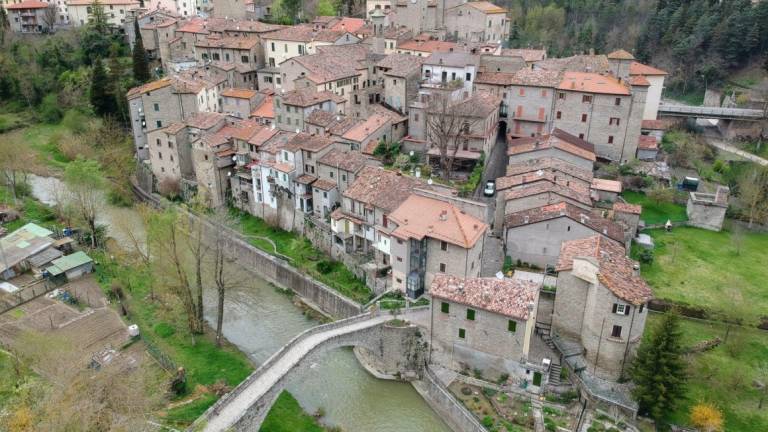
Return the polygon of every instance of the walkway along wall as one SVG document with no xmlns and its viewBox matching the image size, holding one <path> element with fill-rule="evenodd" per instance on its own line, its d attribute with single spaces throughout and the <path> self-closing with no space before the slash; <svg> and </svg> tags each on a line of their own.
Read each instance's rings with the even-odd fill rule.
<svg viewBox="0 0 768 432">
<path fill-rule="evenodd" d="M 203 222 L 207 230 L 225 230 L 228 234 L 226 248 L 230 256 L 234 257 L 239 265 L 271 283 L 283 288 L 289 289 L 326 313 L 336 318 L 345 318 L 357 315 L 362 312 L 362 306 L 309 276 L 300 272 L 286 261 L 271 255 L 257 248 L 249 243 L 242 234 L 207 218 L 199 216 L 179 208 L 189 217 L 191 223 Z M 134 183 L 132 187 L 139 198 L 157 207 L 163 206 L 162 202 L 152 195 L 143 190 Z"/>
<path fill-rule="evenodd" d="M 441 417 L 446 424 L 455 432 L 488 432 L 467 408 L 451 394 L 449 390 L 444 386 L 430 368 L 426 367 L 423 374 L 423 379 L 412 383 L 416 390 Z"/>
</svg>

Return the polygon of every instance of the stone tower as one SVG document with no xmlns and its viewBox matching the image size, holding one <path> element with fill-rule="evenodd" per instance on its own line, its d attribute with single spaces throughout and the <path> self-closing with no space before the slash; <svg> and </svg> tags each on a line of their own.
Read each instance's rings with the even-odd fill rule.
<svg viewBox="0 0 768 432">
<path fill-rule="evenodd" d="M 376 8 L 371 15 L 371 20 L 373 28 L 373 41 L 372 48 L 374 53 L 379 54 L 384 54 L 385 49 L 384 30 L 384 24 L 385 16 L 381 9 Z"/>
</svg>

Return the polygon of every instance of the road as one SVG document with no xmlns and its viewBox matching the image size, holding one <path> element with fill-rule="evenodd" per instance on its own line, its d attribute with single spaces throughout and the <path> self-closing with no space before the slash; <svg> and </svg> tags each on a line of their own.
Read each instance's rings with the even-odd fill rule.
<svg viewBox="0 0 768 432">
<path fill-rule="evenodd" d="M 506 153 L 507 147 L 506 142 L 503 136 L 499 136 L 494 146 L 491 151 L 491 154 L 486 157 L 482 180 L 475 192 L 475 198 L 483 199 L 489 202 L 495 202 L 495 199 L 489 199 L 483 196 L 483 190 L 486 182 L 490 180 L 494 180 L 505 175 L 508 158 Z"/>
<path fill-rule="evenodd" d="M 768 160 L 738 148 L 719 138 L 710 134 L 705 133 L 704 135 L 706 142 L 719 150 L 735 154 L 747 160 L 754 162 L 763 166 L 768 166 Z"/>
<path fill-rule="evenodd" d="M 486 182 L 490 180 L 494 180 L 505 175 L 508 162 L 507 149 L 506 141 L 504 136 L 500 135 L 486 160 L 482 181 L 475 193 L 475 199 L 486 202 L 490 208 L 490 214 L 495 216 L 496 197 L 484 197 L 483 190 Z M 480 275 L 483 277 L 492 277 L 502 269 L 504 257 L 502 239 L 489 235 L 485 239 Z"/>
</svg>

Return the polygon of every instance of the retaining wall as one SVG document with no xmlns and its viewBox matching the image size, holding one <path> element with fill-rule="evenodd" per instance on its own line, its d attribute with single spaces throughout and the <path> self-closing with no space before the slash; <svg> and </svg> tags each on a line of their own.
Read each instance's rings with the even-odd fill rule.
<svg viewBox="0 0 768 432">
<path fill-rule="evenodd" d="M 414 387 L 428 403 L 440 416 L 447 425 L 455 432 L 488 432 L 467 408 L 451 394 L 447 388 L 442 384 L 434 373 L 427 367 L 424 372 L 422 380 L 413 382 Z"/>
</svg>

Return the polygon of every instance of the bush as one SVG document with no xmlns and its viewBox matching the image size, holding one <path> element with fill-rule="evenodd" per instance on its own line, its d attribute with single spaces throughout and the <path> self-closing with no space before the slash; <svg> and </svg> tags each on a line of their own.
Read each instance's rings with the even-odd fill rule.
<svg viewBox="0 0 768 432">
<path fill-rule="evenodd" d="M 484 387 L 482 391 L 485 396 L 490 398 L 496 395 L 497 393 L 498 392 L 494 389 L 488 387 Z"/>
<path fill-rule="evenodd" d="M 52 140 L 58 149 L 59 153 L 68 161 L 74 160 L 81 156 L 87 159 L 94 159 L 94 151 L 82 138 L 68 133 L 62 133 L 54 136 Z"/>
<path fill-rule="evenodd" d="M 495 422 L 493 418 L 490 416 L 485 416 L 482 420 L 481 422 L 484 427 L 489 428 L 493 426 Z"/>
<path fill-rule="evenodd" d="M 154 332 L 160 337 L 164 339 L 169 337 L 175 334 L 175 328 L 169 324 L 164 322 L 160 322 L 154 326 Z"/>
<path fill-rule="evenodd" d="M 334 262 L 333 261 L 323 260 L 324 261 L 320 261 L 316 264 L 316 268 L 318 272 L 325 275 L 330 273 L 333 272 L 336 266 Z"/>
<path fill-rule="evenodd" d="M 639 258 L 640 262 L 646 264 L 650 264 L 652 263 L 654 259 L 654 255 L 652 250 L 648 249 L 643 249 L 641 253 L 640 251 Z"/>
<path fill-rule="evenodd" d="M 88 126 L 88 117 L 79 111 L 77 110 L 71 109 L 66 111 L 61 121 L 61 125 L 71 132 L 75 134 L 79 134 L 83 133 L 87 130 Z"/>
<path fill-rule="evenodd" d="M 509 374 L 507 373 L 502 373 L 497 381 L 497 383 L 500 385 L 504 385 L 502 384 L 506 383 L 509 378 Z"/>
<path fill-rule="evenodd" d="M 38 109 L 42 121 L 46 123 L 53 124 L 58 123 L 62 118 L 63 114 L 61 110 L 55 93 L 51 93 L 44 97 Z"/>
<path fill-rule="evenodd" d="M 472 389 L 469 387 L 465 387 L 467 386 L 463 387 L 460 390 L 463 395 L 468 396 L 472 394 Z"/>
</svg>

